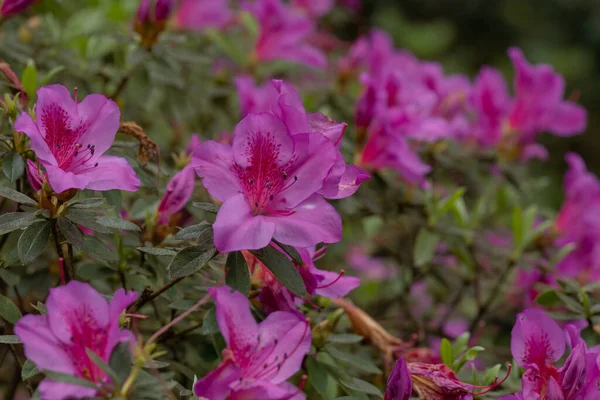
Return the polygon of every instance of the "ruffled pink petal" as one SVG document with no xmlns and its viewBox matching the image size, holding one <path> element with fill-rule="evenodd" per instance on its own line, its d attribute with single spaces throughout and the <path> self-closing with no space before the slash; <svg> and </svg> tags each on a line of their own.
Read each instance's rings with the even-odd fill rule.
<svg viewBox="0 0 600 400">
<path fill-rule="evenodd" d="M 234 162 L 231 146 L 213 141 L 207 141 L 200 144 L 196 149 L 194 156 L 192 157 L 191 164 L 195 169 L 198 176 L 202 178 L 202 184 L 209 192 L 213 197 L 222 202 L 233 196 L 237 195 L 241 190 L 238 178 L 233 174 Z"/>
<path fill-rule="evenodd" d="M 260 365 L 253 367 L 253 374 L 257 379 L 266 380 L 276 384 L 284 382 L 298 371 L 301 367 L 304 357 L 310 349 L 311 339 L 311 332 L 308 322 L 295 313 L 279 311 L 270 314 L 264 321 L 259 324 L 259 333 L 261 340 L 261 347 L 253 357 L 258 360 L 263 360 Z M 261 368 L 266 371 L 260 373 Z"/>
<path fill-rule="evenodd" d="M 57 193 L 61 193 L 69 189 L 84 189 L 88 187 L 90 177 L 85 175 L 77 174 L 70 172 L 66 172 L 59 167 L 51 165 L 44 164 L 48 178 L 48 181 L 53 190 Z"/>
<path fill-rule="evenodd" d="M 294 207 L 322 188 L 327 177 L 337 158 L 338 153 L 331 142 L 326 137 L 319 133 L 302 133 L 294 136 L 294 140 L 296 151 L 300 158 L 296 160 L 292 168 L 288 169 L 288 174 L 294 177 L 294 182 L 288 185 L 288 188 L 279 193 L 274 199 L 274 204 L 284 203 L 286 209 Z"/>
<path fill-rule="evenodd" d="M 70 344 L 73 327 L 89 323 L 92 319 L 98 328 L 108 327 L 110 318 L 109 305 L 102 295 L 92 288 L 89 284 L 77 281 L 71 281 L 66 285 L 50 289 L 50 294 L 47 299 L 46 304 L 48 311 L 48 321 L 50 329 L 57 339 L 66 344 Z"/>
<path fill-rule="evenodd" d="M 28 113 L 24 112 L 19 115 L 19 116 L 15 122 L 14 127 L 15 131 L 26 134 L 29 138 L 31 142 L 31 148 L 35 153 L 39 160 L 49 165 L 58 165 L 55 156 L 53 155 L 37 125 Z"/>
<path fill-rule="evenodd" d="M 346 164 L 345 169 L 337 185 L 337 192 L 332 195 L 324 194 L 324 196 L 330 199 L 340 199 L 348 197 L 354 194 L 359 188 L 362 182 L 370 178 L 370 174 L 361 168 L 352 164 Z"/>
<path fill-rule="evenodd" d="M 342 223 L 341 218 L 333 206 L 328 203 L 319 195 L 314 195 L 294 208 L 294 213 L 288 216 L 280 217 L 268 217 L 268 220 L 275 224 L 275 231 L 273 237 L 277 240 L 285 244 L 300 247 L 310 247 L 322 242 L 327 243 L 334 243 L 341 240 L 342 228 Z"/>
<path fill-rule="evenodd" d="M 258 399 L 265 400 L 279 400 L 283 399 L 288 400 L 305 400 L 306 396 L 297 388 L 291 384 L 286 382 L 275 384 L 265 381 L 256 381 L 249 385 L 247 385 L 242 389 L 232 393 L 231 400 L 254 400 Z"/>
<path fill-rule="evenodd" d="M 94 397 L 98 391 L 93 389 L 61 382 L 56 382 L 47 378 L 41 382 L 38 388 L 42 399 L 47 400 L 63 400 L 80 399 Z"/>
<path fill-rule="evenodd" d="M 87 165 L 87 170 L 77 176 L 89 179 L 86 189 L 100 191 L 112 190 L 116 189 L 132 192 L 138 191 L 141 183 L 133 168 L 125 158 L 106 155 L 104 155 L 96 160 L 97 166 L 91 165 Z"/>
<path fill-rule="evenodd" d="M 344 123 L 338 123 L 322 113 L 313 113 L 307 115 L 309 128 L 309 132 L 317 132 L 321 133 L 330 139 L 335 145 L 338 150 L 341 146 L 341 140 L 348 124 Z"/>
<path fill-rule="evenodd" d="M 173 177 L 167 185 L 166 192 L 159 205 L 157 210 L 160 216 L 159 223 L 168 223 L 171 216 L 183 210 L 193 194 L 194 188 L 195 174 L 193 166 L 189 165 L 185 167 Z"/>
<path fill-rule="evenodd" d="M 548 119 L 546 122 L 548 130 L 557 135 L 565 137 L 578 134 L 584 131 L 587 125 L 587 112 L 585 108 L 575 103 L 568 101 L 566 101 L 559 104 L 551 110 L 549 110 Z"/>
<path fill-rule="evenodd" d="M 320 278 L 315 293 L 320 296 L 331 298 L 339 298 L 345 296 L 360 285 L 360 279 L 352 276 L 345 276 L 339 277 L 340 274 L 335 272 L 320 270 L 313 266 L 311 269 L 313 274 Z"/>
<path fill-rule="evenodd" d="M 35 107 L 35 112 L 39 130 L 44 138 L 48 132 L 45 116 L 60 116 L 69 124 L 65 124 L 73 128 L 77 127 L 80 120 L 77 107 L 77 103 L 72 99 L 71 94 L 67 88 L 58 84 L 41 87 L 37 91 L 37 99 Z M 54 118 L 50 118 L 48 121 L 51 125 L 54 121 Z"/>
<path fill-rule="evenodd" d="M 245 116 L 251 113 L 262 113 L 271 111 L 272 107 L 276 105 L 278 97 L 278 94 L 273 85 L 269 81 L 260 86 L 256 86 L 253 77 L 244 75 L 242 75 L 235 78 L 234 82 L 238 93 L 242 115 Z"/>
<path fill-rule="evenodd" d="M 517 315 L 517 320 L 512 330 L 511 343 L 511 350 L 513 357 L 522 368 L 532 364 L 538 365 L 541 369 L 545 368 L 546 364 L 555 362 L 563 356 L 565 349 L 565 336 L 563 331 L 553 319 L 541 310 L 533 309 L 528 309 Z"/>
<path fill-rule="evenodd" d="M 275 230 L 275 221 L 261 215 L 252 215 L 252 211 L 244 194 L 239 194 L 225 201 L 220 208 L 213 226 L 214 232 L 214 243 L 219 252 L 223 253 L 241 250 L 254 250 L 266 247 L 273 237 Z"/>
<path fill-rule="evenodd" d="M 95 150 L 94 155 L 91 160 L 95 161 L 110 148 L 113 142 L 120 125 L 120 110 L 116 103 L 102 95 L 98 94 L 91 94 L 84 98 L 83 100 L 77 107 L 81 125 L 85 127 L 79 142 L 84 148 L 89 144 L 95 146 Z"/>
<path fill-rule="evenodd" d="M 45 315 L 35 315 L 29 314 L 20 319 L 15 326 L 14 332 L 19 338 L 23 344 L 26 357 L 35 363 L 40 370 L 50 370 L 68 374 L 72 374 L 76 373 L 76 369 L 71 358 L 51 331 L 48 324 L 48 317 Z"/>
<path fill-rule="evenodd" d="M 213 400 L 222 400 L 233 399 L 230 385 L 238 380 L 242 375 L 241 369 L 235 365 L 232 361 L 226 360 L 220 364 L 217 368 L 196 382 L 194 386 L 194 392 L 198 397 Z"/>
<path fill-rule="evenodd" d="M 234 290 L 228 286 L 223 286 L 209 289 L 210 293 L 215 300 L 216 306 L 216 317 L 221 332 L 229 349 L 231 349 L 236 359 L 236 363 L 243 368 L 245 362 L 248 362 L 248 354 L 256 348 L 258 344 L 258 340 L 259 328 L 250 310 L 250 304 L 247 298 L 242 294 Z"/>
<path fill-rule="evenodd" d="M 283 123 L 273 115 L 265 113 L 247 115 L 235 128 L 232 148 L 233 150 L 233 157 L 236 163 L 243 168 L 247 168 L 253 165 L 255 166 L 268 161 L 277 166 L 284 166 L 291 158 L 294 151 L 294 141 Z"/>
</svg>

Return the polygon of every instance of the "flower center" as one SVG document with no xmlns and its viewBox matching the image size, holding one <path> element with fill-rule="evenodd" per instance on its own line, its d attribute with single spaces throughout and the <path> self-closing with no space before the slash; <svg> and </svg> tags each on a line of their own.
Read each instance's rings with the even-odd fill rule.
<svg viewBox="0 0 600 400">
<path fill-rule="evenodd" d="M 286 210 L 279 210 L 270 205 L 277 195 L 290 187 L 297 182 L 298 178 L 291 173 L 291 168 L 294 162 L 294 158 L 283 165 L 280 161 L 280 155 L 279 146 L 271 135 L 262 133 L 254 135 L 249 141 L 245 154 L 250 165 L 246 168 L 236 164 L 233 171 L 238 177 L 244 192 L 251 206 L 253 215 L 265 214 L 288 215 L 292 212 Z"/>
</svg>

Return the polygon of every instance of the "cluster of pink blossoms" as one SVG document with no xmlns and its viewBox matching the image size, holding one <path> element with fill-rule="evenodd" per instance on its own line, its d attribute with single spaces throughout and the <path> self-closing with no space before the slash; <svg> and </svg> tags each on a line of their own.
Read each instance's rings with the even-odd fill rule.
<svg viewBox="0 0 600 400">
<path fill-rule="evenodd" d="M 382 31 L 374 31 L 368 36 L 359 39 L 338 65 L 343 76 L 359 72 L 363 90 L 356 106 L 356 124 L 359 130 L 359 137 L 367 136 L 360 162 L 370 169 L 392 168 L 396 170 L 406 182 L 422 185 L 431 168 L 419 158 L 418 153 L 425 143 L 447 138 L 473 144 L 483 149 L 496 148 L 510 158 L 546 157 L 546 150 L 534 141 L 541 132 L 550 132 L 560 136 L 568 136 L 581 133 L 586 127 L 586 113 L 582 106 L 563 100 L 565 88 L 564 80 L 547 65 L 530 65 L 520 50 L 513 48 L 508 51 L 515 70 L 514 97 L 509 96 L 504 78 L 499 71 L 485 66 L 472 84 L 465 75 L 445 75 L 440 64 L 419 60 L 409 52 L 395 49 L 389 36 Z"/>
</svg>

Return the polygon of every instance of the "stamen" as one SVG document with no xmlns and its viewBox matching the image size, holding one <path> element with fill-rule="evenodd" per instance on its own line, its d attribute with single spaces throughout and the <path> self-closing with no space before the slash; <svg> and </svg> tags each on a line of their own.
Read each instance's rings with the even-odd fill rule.
<svg viewBox="0 0 600 400">
<path fill-rule="evenodd" d="M 318 306 L 307 297 L 304 297 L 303 300 L 305 301 L 315 309 L 315 310 L 320 311 L 322 307 Z"/>
<path fill-rule="evenodd" d="M 316 261 L 324 257 L 327 251 L 327 247 L 325 244 L 324 246 L 317 250 L 314 255 L 312 259 L 314 260 L 312 261 Z"/>
<path fill-rule="evenodd" d="M 340 274 L 331 282 L 327 284 L 322 286 L 319 286 L 315 289 L 322 289 L 327 288 L 333 285 L 341 279 L 345 273 L 345 270 L 341 270 Z"/>
<path fill-rule="evenodd" d="M 298 181 L 298 177 L 296 176 L 294 176 L 294 181 L 289 184 L 278 192 L 282 192 L 288 189 L 294 184 Z"/>
<path fill-rule="evenodd" d="M 276 399 L 274 400 L 287 400 L 291 399 L 300 394 L 307 380 L 307 376 L 308 375 L 304 374 L 301 379 L 302 379 L 296 391 L 292 394 L 291 395 Z"/>
</svg>

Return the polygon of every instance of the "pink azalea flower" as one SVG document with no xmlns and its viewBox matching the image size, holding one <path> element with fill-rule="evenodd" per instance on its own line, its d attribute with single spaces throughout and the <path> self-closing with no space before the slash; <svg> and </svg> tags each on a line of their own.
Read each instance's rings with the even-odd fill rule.
<svg viewBox="0 0 600 400">
<path fill-rule="evenodd" d="M 336 0 L 292 0 L 292 6 L 305 10 L 311 17 L 315 18 L 320 17 L 328 13 L 334 6 Z"/>
<path fill-rule="evenodd" d="M 515 69 L 515 100 L 508 121 L 511 129 L 515 129 L 519 132 L 521 143 L 528 144 L 532 142 L 537 134 L 544 131 L 551 132 L 559 136 L 571 136 L 582 132 L 586 126 L 586 112 L 584 108 L 572 102 L 563 100 L 565 88 L 564 79 L 553 71 L 549 65 L 542 64 L 533 66 L 527 62 L 521 50 L 512 47 L 508 52 Z"/>
<path fill-rule="evenodd" d="M 161 224 L 168 224 L 172 217 L 176 215 L 182 211 L 192 196 L 194 189 L 195 173 L 192 165 L 188 165 L 176 174 L 167 185 L 166 191 L 158 207 L 157 212 L 159 216 L 158 223 Z"/>
<path fill-rule="evenodd" d="M 242 75 L 235 78 L 234 82 L 236 87 L 239 99 L 242 116 L 245 116 L 251 113 L 271 112 L 271 110 L 277 103 L 279 95 L 275 87 L 271 82 L 267 82 L 260 86 L 257 86 L 251 76 Z"/>
<path fill-rule="evenodd" d="M 315 23 L 304 13 L 285 4 L 280 0 L 257 0 L 244 3 L 244 8 L 255 16 L 259 25 L 259 36 L 254 51 L 254 55 L 258 61 L 286 60 L 306 65 L 314 68 L 323 69 L 327 63 L 325 54 L 315 47 L 308 43 L 308 39 L 315 30 Z"/>
<path fill-rule="evenodd" d="M 341 233 L 341 222 L 338 214 L 323 198 L 342 198 L 353 194 L 368 174 L 359 168 L 346 164 L 338 148 L 346 124 L 339 124 L 320 114 L 307 114 L 295 89 L 281 81 L 272 81 L 278 97 L 272 104 L 271 112 L 250 113 L 236 126 L 231 146 L 211 141 L 200 144 L 192 161 L 207 190 L 218 200 L 224 202 L 219 212 L 214 226 L 216 247 L 222 252 L 262 248 L 268 245 L 272 238 L 289 245 L 303 247 L 313 246 L 321 242 L 330 243 L 339 241 Z"/>
<path fill-rule="evenodd" d="M 347 253 L 346 261 L 351 268 L 359 272 L 361 276 L 368 279 L 379 280 L 390 278 L 396 275 L 396 270 L 393 265 L 388 265 L 381 259 L 373 257 L 366 253 L 364 249 L 359 246 L 352 246 Z"/>
<path fill-rule="evenodd" d="M 308 322 L 294 313 L 282 312 L 274 312 L 260 323 L 256 323 L 250 309 L 250 303 L 246 297 L 226 286 L 208 289 L 216 301 L 216 314 L 218 325 L 227 345 L 223 353 L 223 359 L 219 367 L 195 383 L 194 391 L 197 396 L 214 400 L 237 399 L 253 399 L 276 400 L 281 399 L 302 400 L 306 397 L 295 387 L 285 381 L 300 369 L 303 360 L 310 348 L 311 334 Z"/>
<path fill-rule="evenodd" d="M 99 191 L 117 189 L 129 191 L 135 191 L 139 188 L 140 182 L 133 169 L 124 158 L 103 154 L 110 148 L 120 124 L 120 112 L 118 106 L 112 101 L 101 95 L 89 95 L 81 102 L 74 101 L 67 89 L 59 84 L 38 88 L 38 99 L 35 107 L 36 121 L 27 113 L 21 113 L 15 123 L 15 130 L 26 134 L 31 139 L 31 147 L 46 172 L 49 184 L 57 194 L 69 189 L 87 189 Z"/>
<path fill-rule="evenodd" d="M 554 399 L 575 400 L 582 399 L 580 393 L 586 382 L 586 350 L 585 342 L 578 338 L 578 334 L 568 330 L 572 347 L 572 351 L 562 367 L 558 370 L 554 364 L 563 356 L 566 346 L 565 333 L 545 312 L 535 309 L 527 309 L 518 315 L 511 337 L 511 351 L 515 360 L 519 366 L 526 369 L 522 379 L 522 395 L 524 399 Z"/>
<path fill-rule="evenodd" d="M 302 277 L 309 296 L 316 295 L 331 298 L 340 298 L 345 296 L 360 285 L 359 277 L 344 276 L 344 272 L 338 273 L 318 269 L 314 264 L 314 260 L 322 256 L 323 251 L 315 252 L 314 248 L 298 250 L 303 260 L 302 266 L 292 260 Z M 297 312 L 297 304 L 299 299 L 288 289 L 255 257 L 249 253 L 244 252 L 244 256 L 252 272 L 252 276 L 256 280 L 261 281 L 262 287 L 258 296 L 265 312 L 282 311 Z"/>
<path fill-rule="evenodd" d="M 169 17 L 172 11 L 174 4 L 174 0 L 141 0 L 137 11 L 136 20 L 136 24 L 144 25 L 165 22 Z"/>
<path fill-rule="evenodd" d="M 122 288 L 117 291 L 109 304 L 104 297 L 88 284 L 72 280 L 67 285 L 51 289 L 46 302 L 47 315 L 27 315 L 20 319 L 15 326 L 15 333 L 23 343 L 26 357 L 35 363 L 40 370 L 54 371 L 85 379 L 97 384 L 108 382 L 110 378 L 87 356 L 86 349 L 90 349 L 107 363 L 114 348 L 119 342 L 126 341 L 133 343 L 135 339 L 132 332 L 126 330 L 122 331 L 119 324 L 120 315 L 138 296 L 136 292 L 125 292 Z M 46 377 L 39 386 L 41 397 L 48 400 L 78 399 L 88 397 L 95 397 L 97 390 L 54 381 Z"/>
<path fill-rule="evenodd" d="M 228 26 L 234 19 L 234 14 L 229 5 L 229 0 L 182 0 L 176 16 L 177 23 L 183 28 L 197 30 L 202 30 L 210 28 L 222 29 Z"/>
<path fill-rule="evenodd" d="M 409 400 L 412 393 L 412 383 L 410 374 L 407 367 L 406 361 L 401 356 L 397 361 L 388 378 L 384 400 Z"/>
<path fill-rule="evenodd" d="M 36 1 L 34 0 L 4 0 L 0 9 L 0 14 L 5 17 L 6 17 L 18 14 L 24 11 Z"/>
</svg>

